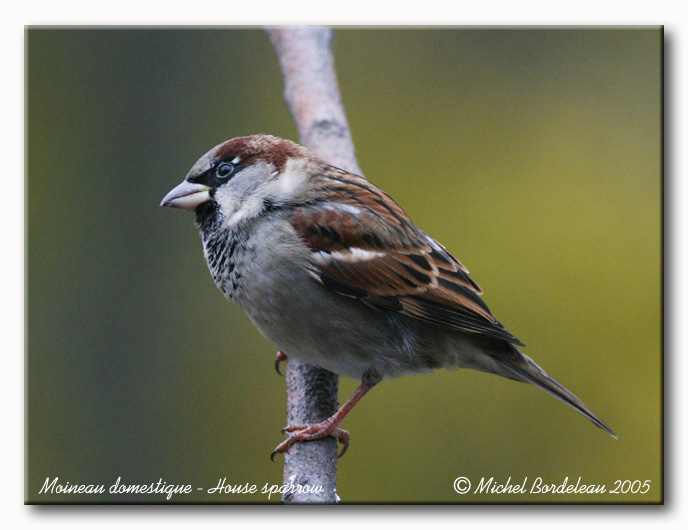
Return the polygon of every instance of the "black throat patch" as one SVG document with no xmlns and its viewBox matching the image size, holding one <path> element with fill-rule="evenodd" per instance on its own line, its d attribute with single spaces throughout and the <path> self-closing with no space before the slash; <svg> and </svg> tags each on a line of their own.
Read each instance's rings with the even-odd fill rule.
<svg viewBox="0 0 688 530">
<path fill-rule="evenodd" d="M 236 268 L 236 256 L 237 252 L 241 253 L 246 251 L 246 232 L 227 228 L 222 226 L 223 219 L 216 202 L 211 200 L 200 205 L 196 210 L 196 223 L 200 231 L 204 247 L 206 260 L 211 274 L 216 285 L 227 297 L 231 298 L 240 286 L 242 275 Z"/>
</svg>

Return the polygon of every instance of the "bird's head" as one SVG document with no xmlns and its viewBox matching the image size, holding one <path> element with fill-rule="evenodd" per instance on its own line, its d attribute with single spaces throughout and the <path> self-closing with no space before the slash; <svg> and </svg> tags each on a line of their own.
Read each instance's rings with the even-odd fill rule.
<svg viewBox="0 0 688 530">
<path fill-rule="evenodd" d="M 256 135 L 231 139 L 213 148 L 196 162 L 182 183 L 169 192 L 162 201 L 160 205 L 196 211 L 198 217 L 209 211 L 217 212 L 226 226 L 232 226 L 255 217 L 267 210 L 303 200 L 308 194 L 310 170 L 318 161 L 308 150 L 290 141 L 267 135 Z"/>
</svg>

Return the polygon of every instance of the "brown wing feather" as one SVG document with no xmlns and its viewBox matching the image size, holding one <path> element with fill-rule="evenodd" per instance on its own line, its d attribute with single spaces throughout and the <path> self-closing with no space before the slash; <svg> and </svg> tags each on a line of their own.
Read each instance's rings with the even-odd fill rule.
<svg viewBox="0 0 688 530">
<path fill-rule="evenodd" d="M 327 201 L 311 203 L 293 210 L 290 220 L 295 230 L 309 246 L 313 253 L 312 269 L 314 277 L 326 286 L 341 294 L 358 298 L 374 308 L 392 310 L 411 318 L 417 319 L 440 327 L 489 336 L 520 345 L 520 341 L 512 335 L 494 318 L 480 297 L 481 289 L 469 276 L 467 269 L 438 243 L 417 228 L 395 202 L 383 192 L 361 177 L 342 172 L 334 178 L 328 178 L 324 189 L 329 196 Z"/>
</svg>

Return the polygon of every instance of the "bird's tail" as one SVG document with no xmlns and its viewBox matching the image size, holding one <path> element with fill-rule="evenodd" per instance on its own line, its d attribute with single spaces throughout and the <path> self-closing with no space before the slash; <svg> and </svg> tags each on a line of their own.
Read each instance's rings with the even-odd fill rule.
<svg viewBox="0 0 688 530">
<path fill-rule="evenodd" d="M 530 358 L 512 346 L 514 354 L 503 356 L 490 356 L 504 371 L 503 375 L 519 381 L 530 383 L 536 386 L 567 404 L 585 416 L 596 425 L 607 432 L 617 440 L 616 433 L 607 425 L 580 400 L 563 386 L 551 377 Z"/>
</svg>

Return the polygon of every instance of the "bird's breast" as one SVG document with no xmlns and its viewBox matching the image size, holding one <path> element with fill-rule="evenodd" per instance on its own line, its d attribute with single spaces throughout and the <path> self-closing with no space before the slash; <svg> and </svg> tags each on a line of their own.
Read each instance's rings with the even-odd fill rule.
<svg viewBox="0 0 688 530">
<path fill-rule="evenodd" d="M 222 230 L 203 235 L 204 253 L 212 278 L 217 286 L 227 298 L 232 299 L 241 288 L 244 282 L 244 276 L 246 268 L 245 264 L 251 261 L 254 250 L 248 243 L 246 234 L 233 230 Z"/>
</svg>

